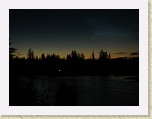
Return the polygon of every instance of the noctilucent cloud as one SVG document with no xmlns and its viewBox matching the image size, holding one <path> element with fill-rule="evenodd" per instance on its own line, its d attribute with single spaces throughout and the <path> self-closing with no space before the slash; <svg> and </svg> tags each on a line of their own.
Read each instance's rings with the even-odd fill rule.
<svg viewBox="0 0 152 119">
<path fill-rule="evenodd" d="M 27 57 L 27 52 L 30 47 L 39 58 L 43 52 L 45 54 L 52 54 L 54 53 L 60 55 L 61 58 L 66 57 L 66 55 L 71 53 L 72 50 L 76 50 L 77 52 L 82 53 L 81 52 L 85 54 L 85 58 L 89 58 L 93 50 L 95 53 L 95 58 L 99 58 L 99 51 L 102 49 L 110 53 L 112 58 L 123 57 L 127 57 L 138 56 L 139 52 L 139 10 L 137 9 L 77 9 L 45 9 L 47 10 L 39 9 L 9 9 L 9 37 L 13 43 L 12 47 L 16 48 L 19 53 L 17 55 L 20 57 Z"/>
</svg>

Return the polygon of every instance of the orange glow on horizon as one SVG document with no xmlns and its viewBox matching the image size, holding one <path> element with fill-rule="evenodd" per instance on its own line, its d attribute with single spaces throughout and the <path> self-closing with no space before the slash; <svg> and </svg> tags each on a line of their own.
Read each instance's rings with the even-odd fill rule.
<svg viewBox="0 0 152 119">
<path fill-rule="evenodd" d="M 138 55 L 134 56 L 130 56 L 129 54 L 111 54 L 111 59 L 120 58 L 128 57 L 129 58 L 134 57 L 138 57 Z M 66 55 L 68 54 L 62 54 L 62 55 L 54 53 L 55 55 L 59 55 L 61 59 L 64 58 L 66 59 Z M 27 54 L 25 55 L 17 55 L 16 53 L 16 57 L 17 56 L 20 58 L 25 58 L 26 59 L 27 58 Z M 89 52 L 87 55 L 86 56 L 84 52 L 85 58 L 86 59 L 90 59 L 91 57 L 91 52 L 89 57 L 89 54 L 88 56 Z M 35 58 L 37 56 L 39 59 L 41 57 L 42 53 L 36 54 L 35 52 Z M 95 59 L 98 59 L 99 58 L 99 54 L 97 55 L 95 55 Z M 44 52 L 45 56 L 48 56 L 46 55 L 50 53 L 45 53 Z M 50 54 L 51 56 L 51 53 Z M 52 54 L 53 54 L 53 53 L 52 52 Z M 69 52 L 69 54 L 70 54 L 70 53 Z"/>
</svg>

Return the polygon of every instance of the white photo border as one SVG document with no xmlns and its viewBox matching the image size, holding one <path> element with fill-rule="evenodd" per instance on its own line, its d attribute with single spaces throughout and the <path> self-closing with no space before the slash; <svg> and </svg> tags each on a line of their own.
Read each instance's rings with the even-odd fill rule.
<svg viewBox="0 0 152 119">
<path fill-rule="evenodd" d="M 4 0 L 0 2 L 1 6 L 0 11 L 1 36 L 0 37 L 2 43 L 0 43 L 1 50 L 0 51 L 1 55 L 6 58 L 4 59 L 0 58 L 1 67 L 0 70 L 1 77 L 0 78 L 0 96 L 1 94 L 0 103 L 0 114 L 3 115 L 148 115 L 148 1 L 144 0 L 107 0 L 103 1 L 99 0 L 54 0 L 50 1 L 46 0 L 19 0 L 13 1 L 15 0 Z M 61 106 L 9 106 L 9 57 L 8 52 L 9 54 L 9 48 L 8 44 L 9 40 L 9 9 L 139 9 L 139 65 L 139 101 L 139 106 L 68 106 L 63 107 Z"/>
</svg>

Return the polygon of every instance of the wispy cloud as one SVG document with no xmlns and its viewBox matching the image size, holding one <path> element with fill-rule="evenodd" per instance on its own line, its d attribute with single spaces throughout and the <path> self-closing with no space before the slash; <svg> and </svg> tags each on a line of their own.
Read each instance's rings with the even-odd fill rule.
<svg viewBox="0 0 152 119">
<path fill-rule="evenodd" d="M 120 54 L 124 55 L 122 54 L 127 54 L 131 56 L 135 56 L 139 55 L 139 52 L 117 52 L 112 54 L 117 54 L 122 55 Z"/>
<path fill-rule="evenodd" d="M 115 54 L 129 54 L 126 52 L 115 52 L 117 53 L 112 53 Z"/>
<path fill-rule="evenodd" d="M 20 53 L 20 52 L 15 52 L 16 54 L 14 55 L 25 55 Z"/>
<path fill-rule="evenodd" d="M 19 54 L 15 54 L 18 55 L 25 55 L 23 54 L 17 53 Z"/>
<path fill-rule="evenodd" d="M 131 55 L 139 55 L 139 52 L 133 52 L 131 53 L 129 54 Z"/>
</svg>

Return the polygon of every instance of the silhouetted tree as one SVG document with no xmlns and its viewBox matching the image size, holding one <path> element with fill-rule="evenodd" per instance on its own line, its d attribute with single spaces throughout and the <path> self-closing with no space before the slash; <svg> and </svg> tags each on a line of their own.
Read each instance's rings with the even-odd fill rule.
<svg viewBox="0 0 152 119">
<path fill-rule="evenodd" d="M 59 59 L 60 59 L 60 55 L 56 55 L 56 58 Z"/>
<path fill-rule="evenodd" d="M 34 55 L 35 55 L 33 51 L 31 53 L 32 59 L 34 59 Z"/>
<path fill-rule="evenodd" d="M 11 46 L 13 42 L 11 42 L 9 41 L 9 58 L 14 58 L 12 57 L 16 55 L 13 54 L 17 52 L 15 51 L 18 50 L 12 47 Z M 12 39 L 8 39 L 10 40 Z"/>
<path fill-rule="evenodd" d="M 96 59 L 95 58 L 94 55 L 95 55 L 93 50 L 92 55 L 92 60 Z"/>
<path fill-rule="evenodd" d="M 56 58 L 55 54 L 54 53 L 51 55 L 51 59 L 55 60 Z"/>
<path fill-rule="evenodd" d="M 80 59 L 85 60 L 85 56 L 83 52 L 82 54 L 81 52 Z"/>
<path fill-rule="evenodd" d="M 108 55 L 106 51 L 105 53 L 102 49 L 100 52 L 99 50 L 99 59 L 108 59 Z"/>
<path fill-rule="evenodd" d="M 46 57 L 47 61 L 48 60 L 51 58 L 50 54 L 47 54 Z"/>
<path fill-rule="evenodd" d="M 78 51 L 77 55 L 77 59 L 81 59 L 81 56 Z"/>
<path fill-rule="evenodd" d="M 109 52 L 109 59 L 111 59 L 111 54 Z"/>
<path fill-rule="evenodd" d="M 31 48 L 28 50 L 27 57 L 29 59 L 34 59 L 34 53 Z"/>
<path fill-rule="evenodd" d="M 55 55 L 54 52 L 50 57 L 51 60 L 59 60 L 60 58 L 60 56 L 59 55 Z"/>
<path fill-rule="evenodd" d="M 103 59 L 104 57 L 104 51 L 102 50 L 100 51 L 99 52 L 99 59 Z"/>
<path fill-rule="evenodd" d="M 67 53 L 66 60 L 71 60 L 72 59 L 71 55 L 68 55 Z"/>
<path fill-rule="evenodd" d="M 35 59 L 38 60 L 38 56 L 36 55 Z"/>
<path fill-rule="evenodd" d="M 25 57 L 20 58 L 23 60 L 25 60 Z"/>
<path fill-rule="evenodd" d="M 67 54 L 66 59 L 69 60 L 85 60 L 85 56 L 82 52 L 80 55 L 79 51 L 77 54 L 76 50 L 72 50 L 71 54 Z"/>
<path fill-rule="evenodd" d="M 65 60 L 65 57 L 63 57 L 62 60 Z"/>
<path fill-rule="evenodd" d="M 45 55 L 46 54 L 42 53 L 41 58 L 41 60 L 45 60 Z"/>
<path fill-rule="evenodd" d="M 79 59 L 78 58 L 76 50 L 72 50 L 71 55 L 73 60 Z"/>
</svg>

